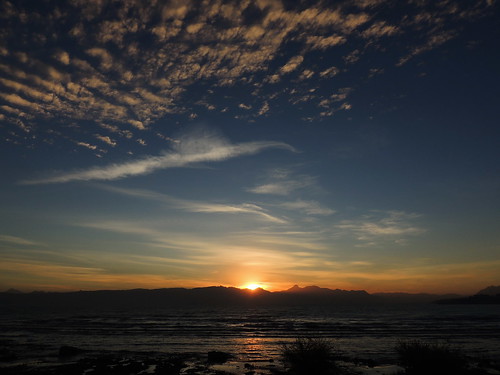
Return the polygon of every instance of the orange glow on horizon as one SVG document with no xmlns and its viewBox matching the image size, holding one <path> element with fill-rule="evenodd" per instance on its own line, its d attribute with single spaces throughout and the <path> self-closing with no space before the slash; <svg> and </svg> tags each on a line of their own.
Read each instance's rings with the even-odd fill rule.
<svg viewBox="0 0 500 375">
<path fill-rule="evenodd" d="M 256 283 L 252 283 L 245 285 L 243 288 L 251 290 L 255 290 L 259 288 L 264 288 L 263 285 Z"/>
</svg>

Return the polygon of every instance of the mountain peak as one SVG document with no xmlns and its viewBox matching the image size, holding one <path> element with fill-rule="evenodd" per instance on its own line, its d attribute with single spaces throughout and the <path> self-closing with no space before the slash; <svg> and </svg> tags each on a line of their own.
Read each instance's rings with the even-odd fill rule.
<svg viewBox="0 0 500 375">
<path fill-rule="evenodd" d="M 22 294 L 24 293 L 16 289 L 12 288 L 11 288 L 7 290 L 3 293 L 16 294 Z"/>
<path fill-rule="evenodd" d="M 327 288 L 323 288 L 315 285 L 303 287 L 302 288 L 297 285 L 294 285 L 293 287 L 287 290 L 286 291 L 286 292 L 297 293 L 309 293 L 328 292 L 332 292 L 332 290 Z"/>
<path fill-rule="evenodd" d="M 500 294 L 500 286 L 489 286 L 485 288 L 476 293 L 478 295 L 486 295 L 495 296 Z"/>
</svg>

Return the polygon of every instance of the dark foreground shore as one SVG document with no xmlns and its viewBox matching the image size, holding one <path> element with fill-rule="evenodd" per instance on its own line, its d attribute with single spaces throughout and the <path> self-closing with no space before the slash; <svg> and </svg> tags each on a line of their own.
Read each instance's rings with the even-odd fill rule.
<svg viewBox="0 0 500 375">
<path fill-rule="evenodd" d="M 272 359 L 253 362 L 239 361 L 236 357 L 222 363 L 211 363 L 207 361 L 206 355 L 190 354 L 176 355 L 157 355 L 148 357 L 141 355 L 110 355 L 83 357 L 75 361 L 63 361 L 59 363 L 35 362 L 26 363 L 4 364 L 0 366 L 1 373 L 7 375 L 137 375 L 141 374 L 172 375 L 182 374 L 197 375 L 284 375 L 289 373 L 281 363 Z M 345 374 L 398 374 L 403 369 L 395 365 L 378 365 L 372 366 L 350 363 L 344 363 Z"/>
<path fill-rule="evenodd" d="M 169 353 L 95 352 L 87 352 L 74 347 L 62 346 L 58 353 L 40 358 L 21 358 L 9 352 L 9 348 L 2 349 L 0 360 L 0 373 L 7 375 L 160 375 L 282 375 L 291 374 L 306 375 L 316 375 L 316 371 L 297 372 L 285 365 L 282 357 L 276 358 L 265 358 L 250 361 L 231 353 L 213 351 L 206 353 Z M 371 359 L 367 360 L 337 356 L 331 363 L 334 368 L 324 373 L 339 375 L 427 375 L 416 373 L 390 362 L 388 358 L 377 360 Z M 464 374 L 479 375 L 495 375 L 500 374 L 500 364 L 483 358 L 470 361 L 474 364 L 472 369 Z M 459 375 L 450 369 L 449 375 Z M 440 375 L 446 375 L 449 373 L 439 370 Z"/>
<path fill-rule="evenodd" d="M 284 374 L 283 366 L 277 361 L 271 358 L 251 362 L 243 361 L 236 356 L 229 353 L 222 352 L 169 354 L 165 353 L 130 353 L 126 352 L 102 353 L 84 353 L 73 347 L 62 347 L 58 355 L 27 360 L 23 360 L 13 357 L 4 356 L 0 365 L 0 373 L 10 375 L 93 375 L 119 375 L 152 374 L 161 375 L 188 374 L 219 375 L 226 374 L 257 375 Z"/>
<path fill-rule="evenodd" d="M 248 375 L 267 374 L 280 374 L 279 365 L 272 360 L 252 364 L 239 361 L 228 353 L 212 352 L 207 354 L 187 353 L 182 354 L 136 353 L 90 354 L 77 354 L 69 356 L 48 357 L 27 361 L 4 361 L 0 366 L 0 373 L 10 375 L 53 375 L 121 375 L 150 374 L 163 375 L 186 374 L 220 375 L 225 374 L 244 374 Z"/>
</svg>

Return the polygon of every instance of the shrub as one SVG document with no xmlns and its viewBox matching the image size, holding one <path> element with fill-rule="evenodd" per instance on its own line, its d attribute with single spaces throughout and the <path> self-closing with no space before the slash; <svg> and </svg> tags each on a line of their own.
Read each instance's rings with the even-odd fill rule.
<svg viewBox="0 0 500 375">
<path fill-rule="evenodd" d="M 431 343 L 416 340 L 412 341 L 402 341 L 397 344 L 395 349 L 398 354 L 399 363 L 405 370 L 407 375 L 440 375 L 447 374 L 460 375 L 469 373 L 469 361 L 466 356 L 462 351 L 447 344 L 437 343 Z"/>
<path fill-rule="evenodd" d="M 285 367 L 288 368 L 290 373 L 296 375 L 309 375 L 314 374 L 316 375 L 337 374 L 338 370 L 334 361 L 334 344 L 330 340 L 318 338 L 298 338 L 291 343 L 283 344 L 282 349 L 282 356 Z"/>
</svg>

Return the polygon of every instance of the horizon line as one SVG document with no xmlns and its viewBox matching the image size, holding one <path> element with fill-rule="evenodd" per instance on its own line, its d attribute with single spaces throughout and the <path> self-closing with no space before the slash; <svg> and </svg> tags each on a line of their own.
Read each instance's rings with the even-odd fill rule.
<svg viewBox="0 0 500 375">
<path fill-rule="evenodd" d="M 155 288 L 148 288 L 142 287 L 121 289 L 117 288 L 89 289 L 59 290 L 37 290 L 35 289 L 28 291 L 12 287 L 5 290 L 0 291 L 3 294 L 21 294 L 44 293 L 62 293 L 92 292 L 115 291 L 134 291 L 139 290 L 150 291 L 170 289 L 181 289 L 188 290 L 203 289 L 216 288 L 237 289 L 243 291 L 254 292 L 259 290 L 271 293 L 289 292 L 293 288 L 297 287 L 302 290 L 308 288 L 315 288 L 334 291 L 359 292 L 365 292 L 370 295 L 385 294 L 396 294 L 419 295 L 454 295 L 461 296 L 475 295 L 473 294 L 448 292 L 433 292 L 417 291 L 419 292 L 399 291 L 392 290 L 390 291 L 368 291 L 364 289 L 345 289 L 339 288 L 323 287 L 316 285 L 308 285 L 301 287 L 297 284 L 295 284 L 288 289 L 270 290 L 260 286 L 253 288 L 242 286 L 229 286 L 220 284 L 220 285 L 197 286 L 191 287 L 175 286 Z M 488 286 L 483 289 L 491 286 Z"/>
</svg>

